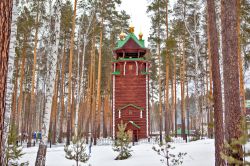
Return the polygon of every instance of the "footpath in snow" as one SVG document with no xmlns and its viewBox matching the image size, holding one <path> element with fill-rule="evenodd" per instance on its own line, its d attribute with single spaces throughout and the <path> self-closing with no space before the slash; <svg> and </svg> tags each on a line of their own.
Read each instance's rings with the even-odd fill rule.
<svg viewBox="0 0 250 166">
<path fill-rule="evenodd" d="M 162 157 L 158 155 L 155 151 L 152 150 L 153 144 L 142 143 L 132 147 L 133 152 L 132 153 L 132 157 L 126 160 L 122 160 L 118 161 L 113 159 L 116 157 L 117 153 L 113 151 L 111 145 L 101 146 L 93 146 L 92 149 L 91 157 L 88 163 L 82 164 L 81 162 L 81 166 L 89 166 L 89 164 L 92 166 L 164 166 L 160 160 Z M 205 140 L 201 140 L 193 142 L 185 143 L 175 143 L 171 144 L 176 148 L 172 151 L 175 153 L 181 152 L 185 152 L 188 154 L 184 158 L 183 166 L 214 166 L 214 140 L 207 139 Z M 46 166 L 71 166 L 76 165 L 74 161 L 65 158 L 64 146 L 58 146 L 56 147 L 48 148 L 47 153 L 46 162 Z M 30 165 L 33 166 L 35 162 L 38 147 L 33 147 L 31 148 L 24 148 L 23 151 L 26 154 L 22 157 L 21 161 L 29 161 Z"/>
</svg>

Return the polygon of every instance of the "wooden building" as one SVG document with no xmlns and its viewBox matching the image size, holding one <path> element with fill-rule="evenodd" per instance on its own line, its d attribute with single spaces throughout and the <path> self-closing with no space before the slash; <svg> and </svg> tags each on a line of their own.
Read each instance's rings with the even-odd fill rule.
<svg viewBox="0 0 250 166">
<path fill-rule="evenodd" d="M 130 134 L 134 141 L 143 138 L 147 138 L 149 135 L 149 97 L 149 61 L 146 60 L 145 56 L 148 51 L 144 44 L 144 40 L 142 38 L 142 33 L 139 34 L 139 39 L 135 36 L 134 31 L 134 27 L 130 25 L 130 32 L 127 36 L 123 33 L 120 34 L 120 39 L 118 42 L 117 46 L 113 51 L 114 55 L 114 59 L 112 63 L 113 71 L 112 75 L 113 89 L 113 138 L 115 138 L 118 130 L 117 124 L 120 124 L 122 120 L 124 124 L 127 123 L 126 131 Z"/>
</svg>

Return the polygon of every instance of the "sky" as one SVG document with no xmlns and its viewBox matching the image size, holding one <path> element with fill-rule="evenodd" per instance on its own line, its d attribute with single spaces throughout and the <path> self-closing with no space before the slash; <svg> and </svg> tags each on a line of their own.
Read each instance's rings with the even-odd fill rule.
<svg viewBox="0 0 250 166">
<path fill-rule="evenodd" d="M 122 4 L 120 5 L 120 9 L 123 10 L 124 10 L 131 16 L 130 23 L 132 23 L 135 27 L 135 34 L 138 35 L 140 31 L 143 33 L 143 38 L 145 41 L 146 47 L 148 43 L 147 40 L 149 36 L 150 32 L 150 28 L 151 24 L 149 15 L 147 13 L 147 7 L 150 3 L 151 0 L 122 0 Z M 171 7 L 176 0 L 169 0 Z"/>
<path fill-rule="evenodd" d="M 135 34 L 138 35 L 140 31 L 141 30 L 143 34 L 143 38 L 145 41 L 146 47 L 148 43 L 147 40 L 149 36 L 150 32 L 150 27 L 151 25 L 150 18 L 147 13 L 147 7 L 150 3 L 149 0 L 122 0 L 122 4 L 120 5 L 120 9 L 123 10 L 124 10 L 131 16 L 130 23 L 132 22 L 135 27 Z M 248 70 L 245 74 L 245 83 L 246 87 L 250 88 L 250 71 Z M 172 6 L 176 0 L 170 0 L 170 5 Z"/>
<path fill-rule="evenodd" d="M 150 19 L 147 14 L 146 12 L 148 4 L 147 0 L 122 0 L 122 4 L 120 5 L 120 9 L 123 10 L 124 10 L 131 16 L 130 23 L 132 23 L 135 27 L 135 34 L 138 35 L 140 31 L 140 29 L 143 34 L 143 39 L 145 40 L 146 46 L 147 44 L 147 38 L 149 37 L 150 29 Z"/>
</svg>

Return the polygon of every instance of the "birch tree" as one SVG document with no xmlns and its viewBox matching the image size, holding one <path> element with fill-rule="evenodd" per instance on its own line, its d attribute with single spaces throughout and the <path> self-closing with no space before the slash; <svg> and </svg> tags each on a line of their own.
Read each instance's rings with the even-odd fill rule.
<svg viewBox="0 0 250 166">
<path fill-rule="evenodd" d="M 193 45 L 194 53 L 195 57 L 195 61 L 194 80 L 194 87 L 195 105 L 195 109 L 198 114 L 199 106 L 198 100 L 199 96 L 199 81 L 198 83 L 199 77 L 199 63 L 200 51 L 201 47 L 198 39 L 199 35 L 199 25 L 200 21 L 199 10 L 199 1 L 197 0 L 192 1 L 192 4 L 193 8 L 191 12 L 192 13 L 190 17 L 194 17 L 190 19 L 192 20 L 192 26 L 189 26 L 189 24 L 186 17 L 187 11 L 187 4 L 186 0 L 184 0 L 183 3 L 183 20 L 187 31 L 192 41 Z M 198 119 L 200 119 L 199 117 Z"/>
<path fill-rule="evenodd" d="M 36 69 L 37 61 L 37 49 L 38 39 L 39 21 L 39 11 L 40 3 L 39 1 L 35 2 L 37 3 L 35 8 L 36 10 L 35 28 L 35 36 L 34 40 L 35 44 L 34 43 L 33 58 L 32 76 L 31 89 L 31 103 L 30 107 L 29 118 L 31 122 L 32 123 L 29 126 L 29 137 L 28 146 L 31 146 L 32 132 L 32 128 L 33 124 L 32 122 L 35 121 L 34 117 L 33 117 L 35 113 L 35 80 Z"/>
<path fill-rule="evenodd" d="M 50 29 L 51 40 L 49 40 L 50 45 L 50 53 L 48 59 L 48 69 L 47 73 L 48 77 L 47 76 L 46 94 L 45 113 L 44 113 L 42 129 L 42 137 L 37 154 L 36 162 L 35 165 L 38 166 L 44 166 L 46 161 L 46 157 L 47 143 L 49 135 L 49 128 L 50 120 L 52 105 L 52 100 L 54 89 L 54 85 L 56 74 L 57 59 L 58 53 L 60 29 L 60 17 L 61 1 L 57 0 L 53 6 L 53 14 L 51 8 L 50 11 L 50 16 L 51 20 L 54 16 L 55 22 L 54 29 Z M 52 8 L 52 3 L 50 0 L 50 5 Z"/>
</svg>

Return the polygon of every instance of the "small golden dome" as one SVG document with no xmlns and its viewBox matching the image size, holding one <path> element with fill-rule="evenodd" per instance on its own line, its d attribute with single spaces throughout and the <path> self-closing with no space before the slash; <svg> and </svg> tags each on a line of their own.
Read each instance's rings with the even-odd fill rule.
<svg viewBox="0 0 250 166">
<path fill-rule="evenodd" d="M 138 34 L 139 38 L 139 40 L 142 40 L 143 34 L 140 30 L 139 36 Z"/>
<path fill-rule="evenodd" d="M 133 24 L 131 22 L 129 26 L 129 31 L 130 33 L 134 33 L 134 28 L 135 28 Z"/>
<path fill-rule="evenodd" d="M 124 40 L 126 35 L 123 31 L 122 31 L 120 35 L 119 36 L 120 40 Z"/>
</svg>

